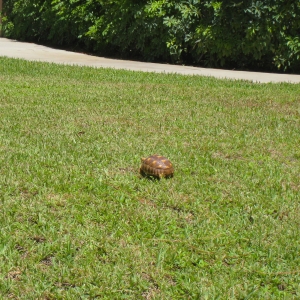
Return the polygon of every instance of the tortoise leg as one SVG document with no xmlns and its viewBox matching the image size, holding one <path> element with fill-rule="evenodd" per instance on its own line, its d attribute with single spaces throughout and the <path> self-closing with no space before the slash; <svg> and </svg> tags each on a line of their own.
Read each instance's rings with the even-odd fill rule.
<svg viewBox="0 0 300 300">
<path fill-rule="evenodd" d="M 142 177 L 148 177 L 150 176 L 141 169 L 143 168 L 140 168 L 139 172 Z"/>
</svg>

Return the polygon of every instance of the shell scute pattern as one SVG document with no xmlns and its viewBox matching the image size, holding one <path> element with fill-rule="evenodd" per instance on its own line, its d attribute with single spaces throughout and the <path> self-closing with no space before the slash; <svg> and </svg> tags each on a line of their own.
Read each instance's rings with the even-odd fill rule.
<svg viewBox="0 0 300 300">
<path fill-rule="evenodd" d="M 141 158 L 142 164 L 140 170 L 140 172 L 142 176 L 160 178 L 164 177 L 166 178 L 173 177 L 174 172 L 174 168 L 170 160 L 167 158 L 163 156 L 155 154 L 147 158 Z"/>
</svg>

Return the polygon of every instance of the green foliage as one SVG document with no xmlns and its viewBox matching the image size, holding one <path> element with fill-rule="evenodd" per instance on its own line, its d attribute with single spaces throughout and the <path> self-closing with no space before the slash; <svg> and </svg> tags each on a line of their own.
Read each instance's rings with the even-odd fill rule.
<svg viewBox="0 0 300 300">
<path fill-rule="evenodd" d="M 133 0 L 90 0 L 86 1 L 78 0 L 54 0 L 50 1 L 36 0 L 7 0 L 5 4 L 4 31 L 5 36 L 19 39 L 46 42 L 58 45 L 70 46 L 79 45 L 87 50 L 102 54 L 112 54 L 116 56 L 139 58 L 148 61 L 167 61 L 193 64 L 216 67 L 243 68 L 290 71 L 299 72 L 300 65 L 299 61 L 300 53 L 299 31 L 300 25 L 300 2 L 280 0 L 254 1 L 245 1 L 235 0 L 231 1 L 167 0 L 145 0 L 141 1 Z"/>
</svg>

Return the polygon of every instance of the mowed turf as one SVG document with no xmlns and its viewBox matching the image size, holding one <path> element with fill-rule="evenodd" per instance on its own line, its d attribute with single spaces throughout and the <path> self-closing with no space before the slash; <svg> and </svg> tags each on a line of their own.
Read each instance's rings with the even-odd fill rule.
<svg viewBox="0 0 300 300">
<path fill-rule="evenodd" d="M 286 84 L 263 84 L 198 77 L 67 66 L 0 58 L 0 296 L 5 299 L 300 299 L 300 85 Z M 174 163 L 175 173 L 172 179 L 150 180 L 139 177 L 140 158 L 159 153 L 167 157 Z"/>
</svg>

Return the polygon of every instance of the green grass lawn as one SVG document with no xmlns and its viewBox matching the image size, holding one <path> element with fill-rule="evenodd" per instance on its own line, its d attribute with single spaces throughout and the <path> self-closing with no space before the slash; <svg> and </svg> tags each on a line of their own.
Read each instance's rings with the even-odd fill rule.
<svg viewBox="0 0 300 300">
<path fill-rule="evenodd" d="M 284 84 L 255 84 L 243 81 L 220 80 L 211 78 L 75 67 L 0 58 L 0 291 L 1 299 L 277 299 L 300 299 L 300 85 Z M 167 156 L 175 166 L 174 178 L 157 181 L 139 178 L 140 158 L 156 153 Z"/>
</svg>

